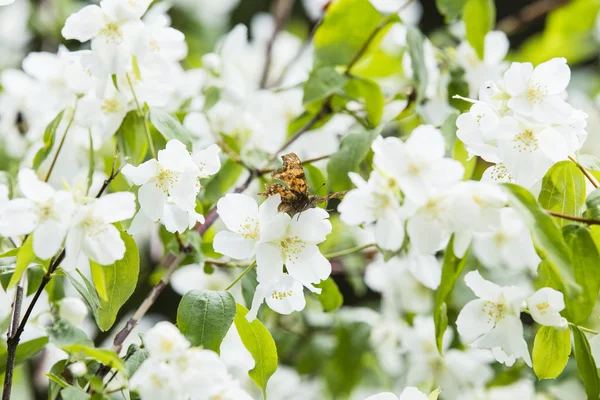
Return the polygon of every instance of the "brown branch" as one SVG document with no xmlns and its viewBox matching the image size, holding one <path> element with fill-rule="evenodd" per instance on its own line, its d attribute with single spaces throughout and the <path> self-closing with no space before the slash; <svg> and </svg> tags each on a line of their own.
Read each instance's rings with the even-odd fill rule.
<svg viewBox="0 0 600 400">
<path fill-rule="evenodd" d="M 554 10 L 568 3 L 568 0 L 538 0 L 524 7 L 515 15 L 508 16 L 499 21 L 496 29 L 504 32 L 509 36 L 517 33 L 536 20 L 544 16 Z"/>
<path fill-rule="evenodd" d="M 576 164 L 576 165 L 582 172 L 596 189 L 600 186 L 596 178 L 572 156 L 569 156 L 569 159 Z"/>
<path fill-rule="evenodd" d="M 7 361 L 4 385 L 3 390 L 3 400 L 9 400 L 11 395 L 13 374 L 16 360 L 16 352 L 19 338 L 17 336 L 18 329 L 23 298 L 24 288 L 25 274 L 23 274 L 16 288 L 15 299 L 12 306 L 12 312 L 7 335 Z"/>
<path fill-rule="evenodd" d="M 273 47 L 278 34 L 282 29 L 284 25 L 289 18 L 292 11 L 295 0 L 277 0 L 275 4 L 274 14 L 275 24 L 272 35 L 267 44 L 265 62 L 263 72 L 260 83 L 260 88 L 266 88 L 272 60 Z"/>
<path fill-rule="evenodd" d="M 569 220 L 582 223 L 589 225 L 600 225 L 600 220 L 588 219 L 569 215 L 549 210 L 545 210 L 547 214 L 563 219 Z"/>
</svg>

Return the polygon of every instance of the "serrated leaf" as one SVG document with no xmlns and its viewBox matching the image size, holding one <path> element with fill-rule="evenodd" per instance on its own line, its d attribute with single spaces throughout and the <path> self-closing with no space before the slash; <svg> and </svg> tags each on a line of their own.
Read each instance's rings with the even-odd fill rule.
<svg viewBox="0 0 600 400">
<path fill-rule="evenodd" d="M 127 233 L 121 231 L 121 238 L 125 245 L 126 250 L 123 258 L 110 265 L 100 266 L 106 291 L 106 298 L 100 298 L 100 306 L 95 314 L 97 325 L 103 331 L 110 329 L 113 325 L 120 309 L 131 296 L 135 290 L 137 283 L 139 272 L 139 252 L 135 240 Z"/>
<path fill-rule="evenodd" d="M 544 253 L 542 258 L 546 258 L 551 264 L 556 271 L 558 277 L 562 282 L 568 296 L 576 296 L 582 289 L 576 284 L 570 258 L 570 254 L 565 242 L 561 231 L 554 221 L 541 207 L 530 192 L 519 186 L 512 184 L 504 184 L 503 186 L 509 196 L 509 203 L 512 207 L 520 216 L 524 223 L 528 226 L 532 233 L 533 240 L 538 249 Z"/>
<path fill-rule="evenodd" d="M 55 140 L 56 135 L 56 131 L 60 124 L 65 111 L 63 110 L 58 113 L 58 115 L 49 123 L 44 132 L 43 139 L 43 147 L 38 151 L 34 157 L 33 164 L 33 169 L 37 170 L 46 159 L 52 150 Z"/>
<path fill-rule="evenodd" d="M 248 373 L 254 382 L 262 389 L 266 397 L 266 389 L 268 380 L 276 372 L 278 361 L 277 348 L 273 339 L 270 333 L 258 319 L 254 319 L 251 323 L 245 318 L 248 311 L 243 305 L 236 304 L 236 313 L 234 321 L 236 328 L 245 347 L 250 353 L 255 362 L 255 366 Z"/>
<path fill-rule="evenodd" d="M 159 133 L 168 141 L 172 139 L 176 139 L 180 141 L 185 145 L 189 147 L 193 141 L 193 134 L 186 129 L 179 121 L 177 118 L 168 112 L 158 108 L 154 108 L 149 110 L 149 120 Z"/>
<path fill-rule="evenodd" d="M 232 325 L 236 312 L 235 299 L 228 291 L 190 290 L 184 295 L 179 305 L 177 312 L 177 324 L 181 332 L 193 346 L 199 346 L 220 353 L 220 346 L 223 339 Z"/>
<path fill-rule="evenodd" d="M 17 256 L 15 270 L 8 285 L 8 288 L 12 288 L 13 286 L 17 284 L 28 267 L 34 259 L 35 255 L 33 251 L 33 236 L 31 233 L 27 238 L 23 244 L 19 249 Z"/>
<path fill-rule="evenodd" d="M 585 177 L 574 163 L 570 161 L 563 161 L 553 165 L 544 176 L 542 183 L 542 188 L 538 197 L 538 201 L 544 209 L 574 216 L 580 216 L 585 199 L 586 187 Z M 561 227 L 565 226 L 570 221 L 559 218 L 555 218 L 555 222 Z"/>
<path fill-rule="evenodd" d="M 468 0 L 464 7 L 463 14 L 463 20 L 465 24 L 466 34 L 466 39 L 476 52 L 482 61 L 484 57 L 484 40 L 487 33 L 493 29 L 496 21 L 496 8 L 493 0 Z"/>
<path fill-rule="evenodd" d="M 533 362 L 533 368 L 538 379 L 553 379 L 559 376 L 564 369 L 568 361 L 571 350 L 571 337 L 569 329 L 561 330 L 548 326 L 542 326 L 538 331 L 535 338 L 532 356 Z"/>
<path fill-rule="evenodd" d="M 463 270 L 466 264 L 467 254 L 460 258 L 454 254 L 454 236 L 452 236 L 446 249 L 442 266 L 442 274 L 440 284 L 435 293 L 434 316 L 436 344 L 441 355 L 443 351 L 443 337 L 448 323 L 446 302 Z"/>
<path fill-rule="evenodd" d="M 352 188 L 352 184 L 348 175 L 349 172 L 356 172 L 361 162 L 367 157 L 373 141 L 379 134 L 381 130 L 377 129 L 370 131 L 365 131 L 348 135 L 343 138 L 340 144 L 340 149 L 330 157 L 327 168 L 329 183 L 333 192 L 341 191 Z"/>
<path fill-rule="evenodd" d="M 575 355 L 578 372 L 583 381 L 588 399 L 598 399 L 600 395 L 600 381 L 598 375 L 597 367 L 591 351 L 589 343 L 584 333 L 576 326 L 572 326 L 572 330 L 573 334 Z"/>
</svg>

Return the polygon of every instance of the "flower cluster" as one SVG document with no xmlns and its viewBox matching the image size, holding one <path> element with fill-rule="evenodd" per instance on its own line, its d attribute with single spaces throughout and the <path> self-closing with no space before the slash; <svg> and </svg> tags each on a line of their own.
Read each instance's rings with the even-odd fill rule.
<svg viewBox="0 0 600 400">
<path fill-rule="evenodd" d="M 315 293 L 321 293 L 320 289 L 314 286 L 329 276 L 331 272 L 331 264 L 321 253 L 317 245 L 325 240 L 332 228 L 325 210 L 318 208 L 310 209 L 292 217 L 285 213 L 277 211 L 280 201 L 280 195 L 271 196 L 259 206 L 251 197 L 239 194 L 229 194 L 218 201 L 217 212 L 229 230 L 219 232 L 215 237 L 214 244 L 215 251 L 236 259 L 247 259 L 256 256 L 258 286 L 257 286 L 251 308 L 247 316 L 248 320 L 256 319 L 257 311 L 264 300 L 271 309 L 283 314 L 287 314 L 304 309 L 306 303 L 303 292 L 303 286 Z"/>
<path fill-rule="evenodd" d="M 569 105 L 565 100 L 565 91 L 570 80 L 571 71 L 564 58 L 554 58 L 535 67 L 530 63 L 513 63 L 500 80 L 484 82 L 479 91 L 479 100 L 474 100 L 470 111 L 459 116 L 457 123 L 457 137 L 466 144 L 470 156 L 478 156 L 495 165 L 487 169 L 483 178 L 500 182 L 515 182 L 527 188 L 532 188 L 538 183 L 553 164 L 574 155 L 582 146 L 587 136 L 586 127 L 587 114 Z"/>
<path fill-rule="evenodd" d="M 149 357 L 140 365 L 130 381 L 130 388 L 138 392 L 143 399 L 158 399 L 206 400 L 215 399 L 248 400 L 252 399 L 229 374 L 226 367 L 215 352 L 198 348 L 190 347 L 190 344 L 174 325 L 168 322 L 159 322 L 151 329 L 146 332 L 143 338 L 144 348 L 149 352 Z"/>
</svg>

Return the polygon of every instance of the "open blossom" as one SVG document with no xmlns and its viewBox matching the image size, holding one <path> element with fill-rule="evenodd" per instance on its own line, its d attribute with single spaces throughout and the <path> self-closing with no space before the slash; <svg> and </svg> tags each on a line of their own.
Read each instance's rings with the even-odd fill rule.
<svg viewBox="0 0 600 400">
<path fill-rule="evenodd" d="M 140 226 L 144 226 L 143 220 L 161 221 L 170 232 L 182 232 L 192 227 L 198 222 L 204 222 L 204 217 L 195 211 L 196 197 L 201 187 L 199 181 L 217 172 L 220 168 L 219 149 L 216 145 L 191 155 L 183 143 L 173 138 L 167 144 L 165 149 L 158 152 L 158 158 L 150 160 L 136 167 L 127 164 L 121 172 L 134 184 L 141 186 L 138 192 L 138 201 L 140 205 L 140 209 L 132 225 L 131 232 L 141 231 Z"/>
<path fill-rule="evenodd" d="M 132 218 L 135 212 L 135 194 L 127 192 L 119 192 L 106 195 L 80 207 L 73 216 L 73 220 L 67 236 L 66 245 L 66 255 L 65 264 L 73 266 L 88 265 L 90 260 L 101 265 L 109 265 L 123 258 L 126 250 L 125 245 L 121 237 L 121 232 L 112 224 Z"/>
<path fill-rule="evenodd" d="M 538 323 L 542 325 L 551 326 L 561 329 L 565 329 L 568 327 L 568 323 L 566 319 L 560 315 L 560 311 L 565 309 L 564 297 L 562 293 L 554 289 L 545 287 L 540 289 L 527 299 L 526 301 L 528 309 L 533 319 Z"/>
<path fill-rule="evenodd" d="M 32 234 L 34 252 L 40 259 L 47 259 L 55 255 L 61 247 L 66 236 L 74 209 L 74 203 L 70 193 L 63 191 L 56 191 L 47 183 L 40 180 L 32 169 L 22 169 L 19 173 L 18 179 L 19 183 L 19 189 L 25 198 L 14 199 L 5 204 L 5 209 L 0 218 L 0 234 L 4 236 L 16 236 L 28 234 Z"/>
<path fill-rule="evenodd" d="M 390 392 L 385 392 L 370 396 L 364 400 L 433 400 L 437 399 L 437 394 L 427 395 L 415 387 L 408 387 L 404 389 L 399 397 L 394 394 Z"/>
<path fill-rule="evenodd" d="M 457 319 L 457 329 L 464 341 L 473 347 L 491 349 L 497 360 L 511 367 L 517 358 L 522 358 L 531 367 L 531 360 L 526 343 L 523 337 L 523 328 L 520 318 L 521 309 L 527 296 L 527 291 L 514 286 L 501 287 L 482 278 L 478 271 L 471 271 L 465 277 L 465 281 L 468 287 L 474 292 L 478 299 L 471 301 L 464 306 Z"/>
<path fill-rule="evenodd" d="M 190 344 L 175 326 L 168 322 L 164 321 L 158 323 L 152 328 L 145 333 L 143 339 L 144 345 L 152 358 L 161 359 L 168 359 L 179 356 L 190 347 Z"/>
</svg>

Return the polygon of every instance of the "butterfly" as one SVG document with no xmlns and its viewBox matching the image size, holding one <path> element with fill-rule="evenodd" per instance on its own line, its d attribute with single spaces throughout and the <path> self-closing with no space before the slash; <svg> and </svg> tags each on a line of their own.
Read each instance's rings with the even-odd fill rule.
<svg viewBox="0 0 600 400">
<path fill-rule="evenodd" d="M 302 164 L 298 156 L 294 153 L 289 153 L 282 156 L 283 163 L 283 167 L 272 172 L 271 176 L 275 179 L 283 182 L 285 185 L 278 183 L 266 184 L 264 193 L 258 193 L 266 198 L 277 194 L 281 195 L 281 202 L 277 210 L 292 215 L 302 212 L 330 199 L 342 197 L 347 192 L 340 192 L 327 195 L 322 197 L 309 194 L 307 181 Z"/>
</svg>

